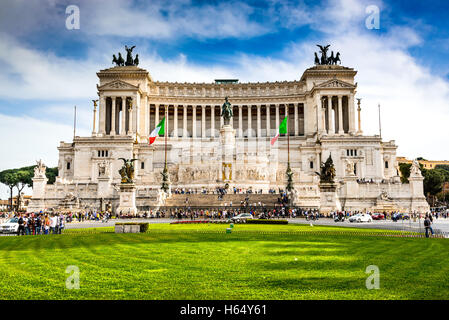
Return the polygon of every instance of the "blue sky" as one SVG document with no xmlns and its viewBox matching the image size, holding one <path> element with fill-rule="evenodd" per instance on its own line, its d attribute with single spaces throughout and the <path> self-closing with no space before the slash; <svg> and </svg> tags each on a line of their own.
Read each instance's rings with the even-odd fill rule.
<svg viewBox="0 0 449 320">
<path fill-rule="evenodd" d="M 365 134 L 377 134 L 377 103 L 382 105 L 383 136 L 387 140 L 394 139 L 399 146 L 398 155 L 413 157 L 421 156 L 432 159 L 449 159 L 446 128 L 449 118 L 448 106 L 449 100 L 449 21 L 446 16 L 449 11 L 449 1 L 397 1 L 333 0 L 311 1 L 192 1 L 188 0 L 158 1 L 109 1 L 4 0 L 0 14 L 0 61 L 2 68 L 0 75 L 0 149 L 9 151 L 8 156 L 0 158 L 0 169 L 32 164 L 41 157 L 48 165 L 57 165 L 57 146 L 60 140 L 71 140 L 74 104 L 78 109 L 78 134 L 87 136 L 91 130 L 91 101 L 96 95 L 96 71 L 112 66 L 111 55 L 123 49 L 124 45 L 136 44 L 142 67 L 148 69 L 155 80 L 185 82 L 210 82 L 219 77 L 237 78 L 243 81 L 278 81 L 299 79 L 306 68 L 312 66 L 316 44 L 331 44 L 332 49 L 342 53 L 342 64 L 357 69 L 358 97 L 362 97 L 362 123 Z M 65 26 L 67 5 L 77 5 L 80 10 L 80 30 L 68 30 Z M 368 16 L 365 8 L 375 4 L 380 10 L 380 28 L 368 30 L 364 24 Z"/>
</svg>

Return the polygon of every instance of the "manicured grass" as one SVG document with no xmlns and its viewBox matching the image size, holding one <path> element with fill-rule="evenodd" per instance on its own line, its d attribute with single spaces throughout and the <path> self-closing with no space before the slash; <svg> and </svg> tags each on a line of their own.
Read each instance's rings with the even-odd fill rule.
<svg viewBox="0 0 449 320">
<path fill-rule="evenodd" d="M 98 228 L 94 231 L 85 229 L 69 230 L 63 235 L 16 237 L 0 237 L 0 299 L 449 299 L 449 277 L 447 269 L 449 258 L 449 241 L 445 239 L 386 237 L 381 235 L 399 233 L 379 230 L 300 225 L 235 225 L 232 234 L 225 234 L 227 224 L 185 225 L 151 224 L 148 234 L 114 234 L 112 227 Z M 380 270 L 380 290 L 369 290 L 365 288 L 366 268 L 370 265 L 377 265 Z M 72 264 L 80 268 L 80 290 L 68 290 L 65 286 L 67 275 L 64 270 Z"/>
</svg>

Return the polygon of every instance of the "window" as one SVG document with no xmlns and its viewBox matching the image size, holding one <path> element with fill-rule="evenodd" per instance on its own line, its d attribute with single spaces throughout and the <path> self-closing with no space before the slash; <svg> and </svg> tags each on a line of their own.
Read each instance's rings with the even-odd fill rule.
<svg viewBox="0 0 449 320">
<path fill-rule="evenodd" d="M 108 157 L 109 153 L 108 155 L 108 150 L 98 150 L 97 155 L 98 153 L 98 157 Z"/>
<path fill-rule="evenodd" d="M 388 161 L 385 161 L 385 169 L 388 169 L 389 167 Z"/>
<path fill-rule="evenodd" d="M 67 170 L 70 170 L 71 165 L 70 161 L 69 163 L 68 161 L 66 166 Z"/>
<path fill-rule="evenodd" d="M 141 165 L 141 169 L 145 169 L 145 164 L 142 160 Z"/>
<path fill-rule="evenodd" d="M 313 161 L 310 161 L 310 165 L 309 163 L 310 169 L 312 169 L 314 168 L 314 164 Z"/>
</svg>

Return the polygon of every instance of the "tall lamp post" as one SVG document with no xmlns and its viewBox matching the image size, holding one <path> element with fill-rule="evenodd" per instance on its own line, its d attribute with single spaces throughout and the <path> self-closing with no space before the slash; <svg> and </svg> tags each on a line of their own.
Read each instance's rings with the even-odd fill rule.
<svg viewBox="0 0 449 320">
<path fill-rule="evenodd" d="M 289 136 L 288 117 L 288 107 L 287 109 L 287 133 L 286 131 L 287 137 L 288 156 L 287 171 L 286 169 L 287 181 L 286 189 L 288 192 L 292 192 L 290 191 L 293 190 L 293 177 L 292 179 L 293 173 L 290 166 L 290 155 L 289 140 Z"/>
<path fill-rule="evenodd" d="M 164 168 L 162 174 L 162 184 L 161 189 L 166 193 L 168 193 L 169 187 L 169 181 L 167 163 L 167 133 L 166 126 L 164 126 L 165 146 L 165 153 Z M 168 117 L 168 105 L 165 105 L 165 121 L 167 121 Z"/>
</svg>

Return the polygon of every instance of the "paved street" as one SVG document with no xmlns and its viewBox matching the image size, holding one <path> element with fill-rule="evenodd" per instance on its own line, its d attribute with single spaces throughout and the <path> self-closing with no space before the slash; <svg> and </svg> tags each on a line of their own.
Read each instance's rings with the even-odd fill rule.
<svg viewBox="0 0 449 320">
<path fill-rule="evenodd" d="M 420 224 L 418 221 L 414 222 L 412 220 L 408 220 L 393 222 L 389 220 L 385 221 L 374 221 L 370 223 L 351 223 L 347 220 L 343 222 L 334 223 L 333 219 L 322 218 L 317 221 L 307 221 L 303 218 L 288 219 L 289 223 L 308 224 L 312 223 L 314 225 L 326 225 L 348 227 L 369 228 L 393 230 L 418 231 L 419 230 L 423 231 L 423 219 Z M 66 225 L 67 230 L 68 229 L 87 228 L 113 226 L 117 222 L 131 222 L 129 221 L 138 222 L 161 223 L 169 223 L 173 221 L 173 219 L 162 218 L 160 219 L 126 219 L 110 220 L 106 224 L 100 221 L 96 221 L 74 222 Z M 449 219 L 435 219 L 433 226 L 434 230 L 438 229 L 444 232 L 449 232 Z"/>
</svg>

